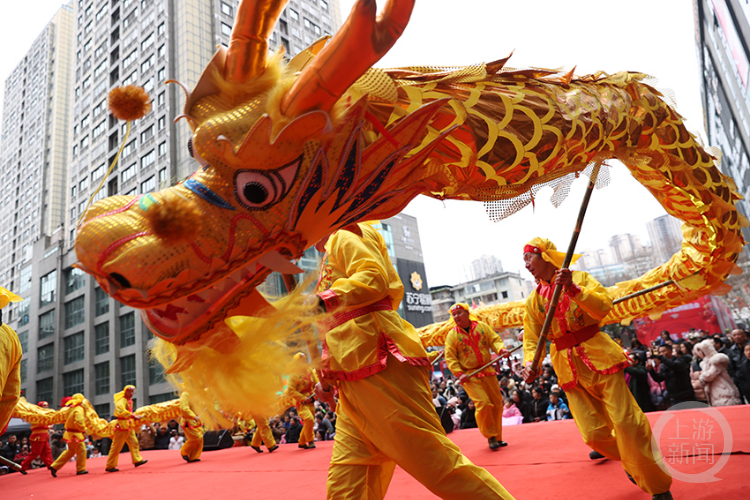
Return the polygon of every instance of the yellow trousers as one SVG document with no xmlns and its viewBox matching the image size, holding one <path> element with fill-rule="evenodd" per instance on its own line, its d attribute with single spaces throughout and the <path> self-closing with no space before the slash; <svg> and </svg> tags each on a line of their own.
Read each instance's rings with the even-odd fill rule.
<svg viewBox="0 0 750 500">
<path fill-rule="evenodd" d="M 54 461 L 51 467 L 59 471 L 74 455 L 76 459 L 76 471 L 81 472 L 86 470 L 86 463 L 87 455 L 85 442 L 79 442 L 77 443 L 67 443 L 68 445 L 67 449 Z"/>
<path fill-rule="evenodd" d="M 474 402 L 476 409 L 475 416 L 479 430 L 484 437 L 488 439 L 494 437 L 502 441 L 502 415 L 504 410 L 503 403 L 503 396 L 496 375 L 481 377 L 471 377 L 463 386 L 469 397 Z"/>
<path fill-rule="evenodd" d="M 327 481 L 327 498 L 338 500 L 356 499 L 379 500 L 384 497 L 397 464 L 440 498 L 480 500 L 501 498 L 508 500 L 513 498 L 493 476 L 467 459 L 453 442 L 447 438 L 435 411 L 429 387 L 428 367 L 418 367 L 402 363 L 389 354 L 386 370 L 360 380 L 340 382 L 336 434 Z"/>
<path fill-rule="evenodd" d="M 588 446 L 608 458 L 621 461 L 624 469 L 631 474 L 640 488 L 651 495 L 663 493 L 669 491 L 673 478 L 657 465 L 663 461 L 660 452 L 653 453 L 651 442 L 652 432 L 648 421 L 627 387 L 623 373 L 599 374 L 590 370 L 578 357 L 573 357 L 578 376 L 578 383 L 576 387 L 566 391 L 570 408 L 581 435 Z"/>
<path fill-rule="evenodd" d="M 143 460 L 140 454 L 138 441 L 133 429 L 129 430 L 114 430 L 113 442 L 110 449 L 106 465 L 106 469 L 109 469 L 117 467 L 120 452 L 127 441 L 133 464 L 134 464 Z"/>
<path fill-rule="evenodd" d="M 303 428 L 298 441 L 299 444 L 305 444 L 314 443 L 314 431 L 313 431 L 315 422 L 314 413 L 314 404 L 301 404 L 297 406 L 297 412 L 303 424 Z"/>
<path fill-rule="evenodd" d="M 3 323 L 0 327 L 0 433 L 5 427 L 9 421 L 17 403 L 20 397 L 20 387 L 21 383 L 20 368 L 22 353 L 21 346 L 17 335 L 13 329 Z"/>
<path fill-rule="evenodd" d="M 192 428 L 183 425 L 183 429 L 185 436 L 185 441 L 180 450 L 180 454 L 187 457 L 191 461 L 199 459 L 202 453 L 204 439 L 203 438 L 204 433 L 202 427 Z"/>
<path fill-rule="evenodd" d="M 266 418 L 253 416 L 253 418 L 256 424 L 256 429 L 251 442 L 251 446 L 257 447 L 259 448 L 263 443 L 269 449 L 276 445 L 275 439 Z"/>
</svg>

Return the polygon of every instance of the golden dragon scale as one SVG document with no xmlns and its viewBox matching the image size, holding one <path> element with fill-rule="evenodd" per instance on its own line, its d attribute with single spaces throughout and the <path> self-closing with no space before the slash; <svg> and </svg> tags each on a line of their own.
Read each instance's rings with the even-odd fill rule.
<svg viewBox="0 0 750 500">
<path fill-rule="evenodd" d="M 319 239 L 351 223 L 396 215 L 417 195 L 468 200 L 516 200 L 522 207 L 534 186 L 553 183 L 606 159 L 620 159 L 669 213 L 684 221 L 682 250 L 667 263 L 615 290 L 620 296 L 665 280 L 693 277 L 689 293 L 673 286 L 616 306 L 609 316 L 614 320 L 629 318 L 682 303 L 721 288 L 744 244 L 740 229 L 748 223 L 734 207 L 739 196 L 731 179 L 719 173 L 716 158 L 699 145 L 658 91 L 644 83 L 644 74 L 626 73 L 577 76 L 539 69 L 509 70 L 503 60 L 468 67 L 372 69 L 372 65 L 390 48 L 408 22 L 414 1 L 389 0 L 379 16 L 374 1 L 359 0 L 341 30 L 327 43 L 316 43 L 285 66 L 278 55 L 267 59 L 267 38 L 285 1 L 242 0 L 228 49 L 219 49 L 193 90 L 187 93 L 184 115 L 193 132 L 190 148 L 200 167 L 189 179 L 161 191 L 138 196 L 115 196 L 96 202 L 84 216 L 75 241 L 80 268 L 91 274 L 113 298 L 143 311 L 144 320 L 157 336 L 177 346 L 202 345 L 231 351 L 234 335 L 223 320 L 234 315 L 251 316 L 268 305 L 256 289 L 273 269 L 284 273 L 299 272 L 291 262 Z M 183 220 L 180 231 L 170 230 L 171 220 Z"/>
</svg>

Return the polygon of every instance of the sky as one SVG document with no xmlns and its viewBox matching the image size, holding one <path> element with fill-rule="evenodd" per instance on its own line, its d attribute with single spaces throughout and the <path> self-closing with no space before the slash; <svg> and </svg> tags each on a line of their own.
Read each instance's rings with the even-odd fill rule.
<svg viewBox="0 0 750 500">
<path fill-rule="evenodd" d="M 656 77 L 658 88 L 672 90 L 679 112 L 694 135 L 704 136 L 692 6 L 692 0 L 567 0 L 508 1 L 490 0 L 418 0 L 410 22 L 401 38 L 376 67 L 393 67 L 415 65 L 467 65 L 499 59 L 514 52 L 508 66 L 558 68 L 566 72 L 575 66 L 577 75 L 601 70 L 610 73 L 625 70 L 643 72 Z M 490 222 L 480 202 L 443 202 L 419 196 L 404 212 L 417 217 L 429 286 L 454 285 L 464 280 L 471 261 L 485 254 L 498 256 L 506 271 L 518 272 L 528 280 L 531 276 L 523 269 L 522 246 L 535 235 L 549 237 L 563 252 L 568 246 L 587 181 L 578 179 L 568 198 L 557 210 L 549 203 L 550 189 L 541 191 L 535 204 L 498 223 Z M 611 181 L 609 187 L 594 191 L 578 244 L 577 250 L 607 248 L 610 236 L 627 233 L 637 234 L 644 243 L 649 242 L 645 223 L 666 213 L 650 194 L 618 162 L 611 162 Z M 0 28 L 0 81 L 4 82 L 63 2 L 59 0 L 33 0 L 33 10 L 25 2 L 5 2 Z M 340 0 L 342 18 L 346 17 L 354 0 Z M 379 0 L 379 9 L 386 3 Z"/>
</svg>

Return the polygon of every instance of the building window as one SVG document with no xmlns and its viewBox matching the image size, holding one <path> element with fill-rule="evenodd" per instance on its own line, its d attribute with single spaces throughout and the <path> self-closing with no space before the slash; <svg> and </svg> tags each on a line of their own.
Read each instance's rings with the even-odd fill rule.
<svg viewBox="0 0 750 500">
<path fill-rule="evenodd" d="M 165 81 L 166 77 L 166 71 L 164 67 L 160 68 L 157 74 L 157 79 L 158 81 L 163 83 Z"/>
<path fill-rule="evenodd" d="M 56 278 L 56 271 L 55 269 L 41 278 L 41 288 L 40 307 L 44 307 L 55 302 L 56 298 L 56 289 L 57 285 Z"/>
<path fill-rule="evenodd" d="M 21 326 L 28 324 L 29 322 L 30 298 L 26 298 L 21 301 L 17 307 L 18 325 Z"/>
<path fill-rule="evenodd" d="M 155 150 L 151 150 L 145 155 L 140 159 L 141 170 L 150 166 L 154 163 L 156 158 L 156 154 Z M 152 129 L 150 128 L 147 130 L 152 131 Z"/>
<path fill-rule="evenodd" d="M 221 24 L 221 31 L 223 35 L 229 36 L 231 35 L 232 27 L 227 24 L 223 22 Z"/>
<path fill-rule="evenodd" d="M 121 181 L 123 184 L 132 178 L 136 175 L 136 164 L 134 163 L 128 167 L 122 172 L 121 177 Z"/>
<path fill-rule="evenodd" d="M 162 23 L 158 26 L 157 31 L 157 35 L 161 36 L 165 34 L 165 25 L 166 24 Z"/>
<path fill-rule="evenodd" d="M 160 157 L 166 155 L 167 151 L 167 146 L 166 142 L 163 142 L 158 145 L 158 156 Z"/>
<path fill-rule="evenodd" d="M 41 373 L 52 369 L 54 365 L 54 344 L 49 344 L 44 346 L 37 349 L 37 373 Z"/>
<path fill-rule="evenodd" d="M 297 11 L 293 9 L 289 8 L 288 11 L 289 17 L 294 20 L 299 20 L 299 15 Z"/>
<path fill-rule="evenodd" d="M 111 416 L 109 412 L 110 412 L 110 403 L 103 403 L 98 405 L 94 405 L 94 409 L 99 417 L 106 420 L 109 420 Z"/>
<path fill-rule="evenodd" d="M 141 185 L 140 190 L 142 194 L 152 192 L 156 187 L 156 183 L 155 178 L 156 177 L 152 176 L 147 179 L 141 183 Z"/>
<path fill-rule="evenodd" d="M 100 287 L 96 287 L 95 292 L 95 316 L 99 316 L 105 314 L 109 312 L 109 298 L 107 294 Z"/>
<path fill-rule="evenodd" d="M 133 312 L 120 316 L 120 347 L 124 348 L 135 344 L 135 316 Z"/>
<path fill-rule="evenodd" d="M 65 395 L 71 395 L 84 392 L 84 370 L 82 369 L 63 374 L 63 391 Z"/>
<path fill-rule="evenodd" d="M 164 371 L 162 365 L 157 361 L 152 358 L 149 362 L 149 384 L 152 385 L 165 382 Z"/>
<path fill-rule="evenodd" d="M 162 186 L 167 180 L 167 168 L 164 168 L 160 169 L 158 174 L 159 178 L 159 185 Z"/>
<path fill-rule="evenodd" d="M 91 174 L 92 184 L 102 177 L 104 176 L 106 169 L 106 165 L 104 164 L 100 164 L 97 168 L 93 170 Z"/>
<path fill-rule="evenodd" d="M 37 400 L 42 401 L 53 401 L 53 379 L 52 377 L 37 381 L 36 388 Z"/>
<path fill-rule="evenodd" d="M 83 295 L 65 304 L 65 328 L 71 328 L 84 322 L 85 318 L 85 300 Z"/>
<path fill-rule="evenodd" d="M 136 139 L 133 139 L 126 144 L 123 149 L 122 156 L 124 157 L 129 155 L 136 150 Z"/>
<path fill-rule="evenodd" d="M 109 352 L 110 340 L 109 324 L 110 323 L 106 322 L 95 326 L 95 355 L 103 354 Z"/>
<path fill-rule="evenodd" d="M 121 381 L 121 387 L 124 387 L 128 385 L 136 385 L 136 362 L 135 355 L 128 355 L 130 356 L 120 357 Z"/>
<path fill-rule="evenodd" d="M 158 130 L 161 130 L 165 129 L 166 123 L 166 119 L 163 115 L 162 117 L 159 117 L 157 126 Z"/>
<path fill-rule="evenodd" d="M 69 294 L 81 288 L 85 285 L 85 273 L 77 268 L 70 268 L 65 271 L 65 293 Z"/>
<path fill-rule="evenodd" d="M 54 309 L 44 314 L 40 315 L 39 320 L 39 332 L 38 339 L 41 340 L 49 337 L 55 335 L 55 311 Z"/>
<path fill-rule="evenodd" d="M 110 394 L 110 364 L 108 361 L 94 365 L 95 377 L 95 395 Z"/>
<path fill-rule="evenodd" d="M 221 2 L 221 12 L 226 15 L 231 17 L 232 15 L 233 17 L 233 8 L 225 2 Z"/>
<path fill-rule="evenodd" d="M 149 140 L 150 139 L 154 136 L 154 129 L 153 125 L 151 125 L 141 133 L 140 139 L 142 144 Z"/>
<path fill-rule="evenodd" d="M 178 399 L 179 395 L 174 393 L 164 393 L 166 394 L 150 395 L 149 398 L 149 404 L 151 405 L 166 402 L 174 399 Z"/>
<path fill-rule="evenodd" d="M 21 384 L 22 384 L 26 383 L 27 379 L 28 364 L 28 360 L 26 359 L 22 359 L 21 361 L 20 368 L 20 372 Z"/>
<path fill-rule="evenodd" d="M 20 277 L 19 292 L 26 292 L 31 288 L 32 270 L 31 266 L 27 266 L 21 270 Z"/>
<path fill-rule="evenodd" d="M 28 331 L 23 331 L 25 332 L 19 332 L 18 335 L 19 341 L 22 349 L 22 353 L 24 353 L 28 352 Z"/>
<path fill-rule="evenodd" d="M 64 364 L 68 364 L 85 359 L 84 358 L 84 336 L 83 331 L 64 338 Z"/>
</svg>

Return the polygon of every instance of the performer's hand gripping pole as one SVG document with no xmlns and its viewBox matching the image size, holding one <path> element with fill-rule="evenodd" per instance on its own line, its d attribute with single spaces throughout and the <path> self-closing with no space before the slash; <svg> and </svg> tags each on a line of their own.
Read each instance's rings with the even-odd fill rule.
<svg viewBox="0 0 750 500">
<path fill-rule="evenodd" d="M 557 284 L 554 289 L 552 297 L 549 304 L 547 313 L 542 328 L 533 360 L 530 368 L 535 374 L 539 370 L 543 356 L 546 352 L 546 345 L 548 333 L 558 304 L 559 298 L 562 292 L 562 284 Z M 601 163 L 597 162 L 594 166 L 578 216 L 575 227 L 564 261 L 562 268 L 567 269 L 570 265 L 574 252 L 591 195 L 595 186 Z"/>
</svg>

